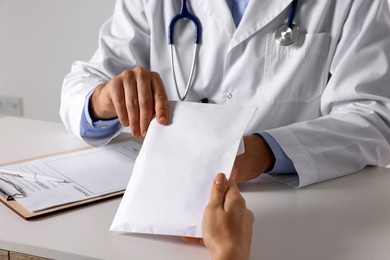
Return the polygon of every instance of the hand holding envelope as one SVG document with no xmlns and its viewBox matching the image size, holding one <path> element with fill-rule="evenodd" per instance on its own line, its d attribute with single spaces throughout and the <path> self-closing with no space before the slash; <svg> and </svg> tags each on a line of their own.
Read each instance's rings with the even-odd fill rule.
<svg viewBox="0 0 390 260">
<path fill-rule="evenodd" d="M 159 125 L 155 120 L 152 121 L 140 152 L 136 161 L 130 181 L 111 227 L 111 231 L 132 232 L 197 237 L 201 237 L 201 223 L 203 211 L 209 199 L 209 191 L 216 174 L 222 172 L 230 174 L 242 136 L 256 108 L 182 102 L 169 102 L 173 122 L 166 126 Z"/>
</svg>

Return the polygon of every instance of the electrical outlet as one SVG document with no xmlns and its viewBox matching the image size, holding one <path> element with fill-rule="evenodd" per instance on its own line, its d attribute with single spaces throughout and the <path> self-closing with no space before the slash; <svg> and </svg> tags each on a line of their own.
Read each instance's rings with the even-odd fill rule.
<svg viewBox="0 0 390 260">
<path fill-rule="evenodd" d="M 20 117 L 23 116 L 23 99 L 20 97 L 4 96 L 0 96 L 0 113 L 1 115 L 18 116 Z"/>
<path fill-rule="evenodd" d="M 0 96 L 0 116 L 3 115 L 5 115 L 5 106 L 4 102 Z"/>
</svg>

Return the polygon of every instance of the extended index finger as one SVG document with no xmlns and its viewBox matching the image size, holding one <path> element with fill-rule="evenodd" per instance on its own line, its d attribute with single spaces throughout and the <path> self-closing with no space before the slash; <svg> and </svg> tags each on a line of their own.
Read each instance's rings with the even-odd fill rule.
<svg viewBox="0 0 390 260">
<path fill-rule="evenodd" d="M 152 72 L 152 89 L 154 98 L 155 106 L 155 112 L 157 121 L 161 124 L 164 125 L 168 124 L 169 120 L 169 108 L 167 95 L 162 81 L 158 73 Z"/>
</svg>

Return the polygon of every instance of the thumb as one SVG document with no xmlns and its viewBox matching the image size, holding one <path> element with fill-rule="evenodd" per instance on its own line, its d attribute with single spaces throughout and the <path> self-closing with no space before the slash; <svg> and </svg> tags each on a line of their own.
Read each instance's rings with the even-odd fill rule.
<svg viewBox="0 0 390 260">
<path fill-rule="evenodd" d="M 226 177 L 224 173 L 219 173 L 215 178 L 211 189 L 210 196 L 210 200 L 209 205 L 213 206 L 214 207 L 223 207 L 223 205 L 227 188 L 227 181 Z"/>
</svg>

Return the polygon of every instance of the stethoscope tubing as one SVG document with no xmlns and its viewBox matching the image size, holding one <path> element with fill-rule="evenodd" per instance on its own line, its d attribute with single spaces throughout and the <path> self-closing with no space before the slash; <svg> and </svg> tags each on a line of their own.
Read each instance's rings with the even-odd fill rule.
<svg viewBox="0 0 390 260">
<path fill-rule="evenodd" d="M 194 25 L 195 29 L 195 33 L 194 42 L 196 44 L 200 44 L 201 42 L 201 38 L 202 32 L 201 25 L 197 17 L 196 17 L 189 12 L 188 7 L 187 0 L 181 0 L 181 8 L 179 14 L 175 15 L 174 17 L 170 23 L 168 30 L 168 34 L 169 42 L 170 45 L 174 44 L 174 28 L 177 22 L 178 21 L 182 19 L 188 19 L 192 21 Z"/>
<path fill-rule="evenodd" d="M 194 73 L 195 70 L 196 58 L 198 54 L 199 44 L 194 44 L 194 49 L 190 73 L 185 90 L 184 94 L 182 96 L 179 90 L 175 70 L 174 56 L 173 58 L 174 52 L 174 44 L 170 44 L 170 56 L 172 71 L 174 82 L 174 84 L 176 88 L 177 94 L 180 100 L 180 101 L 184 101 L 186 98 L 189 92 L 191 86 Z"/>
<path fill-rule="evenodd" d="M 288 18 L 287 26 L 290 28 L 292 28 L 295 15 L 298 3 L 298 0 L 294 0 L 290 9 L 289 15 Z"/>
<path fill-rule="evenodd" d="M 178 96 L 181 101 L 185 100 L 190 90 L 195 70 L 196 61 L 198 54 L 199 45 L 201 42 L 201 33 L 202 35 L 201 25 L 197 17 L 189 12 L 188 7 L 187 0 L 182 0 L 181 5 L 180 12 L 174 17 L 170 23 L 168 30 L 168 34 L 170 49 L 170 55 L 171 65 L 174 82 Z M 174 28 L 177 22 L 182 19 L 186 19 L 190 20 L 194 24 L 195 30 L 194 45 L 194 49 L 191 68 L 187 83 L 185 88 L 184 95 L 181 95 L 178 85 L 176 76 L 176 72 L 174 58 L 175 47 L 174 42 Z"/>
<path fill-rule="evenodd" d="M 188 94 L 191 87 L 195 70 L 196 60 L 198 55 L 198 51 L 201 40 L 202 31 L 201 24 L 196 16 L 195 16 L 189 12 L 188 7 L 187 0 L 181 0 L 181 5 L 179 13 L 175 15 L 169 25 L 168 32 L 168 39 L 170 47 L 170 53 L 171 65 L 174 82 L 178 96 L 181 101 L 185 100 Z M 194 45 L 194 49 L 191 68 L 187 83 L 185 88 L 184 95 L 181 95 L 177 82 L 175 66 L 174 57 L 175 50 L 174 39 L 174 28 L 177 22 L 182 19 L 186 19 L 190 20 L 194 24 L 195 30 Z M 283 46 L 287 46 L 294 43 L 298 39 L 299 35 L 299 27 L 293 24 L 298 2 L 298 0 L 293 0 L 289 13 L 287 24 L 280 27 L 276 32 L 276 35 L 282 31 L 282 35 L 286 32 L 284 28 L 286 28 L 292 32 L 294 37 L 292 40 L 288 41 L 279 35 L 276 37 L 276 41 Z"/>
</svg>

